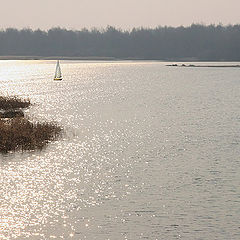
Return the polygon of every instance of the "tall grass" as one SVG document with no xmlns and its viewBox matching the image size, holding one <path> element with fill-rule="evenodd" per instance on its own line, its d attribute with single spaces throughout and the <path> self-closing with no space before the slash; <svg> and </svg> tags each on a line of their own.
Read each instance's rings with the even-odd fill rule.
<svg viewBox="0 0 240 240">
<path fill-rule="evenodd" d="M 31 104 L 29 99 L 22 99 L 15 96 L 11 97 L 7 96 L 0 96 L 0 110 L 3 112 L 0 112 L 0 153 L 6 153 L 12 151 L 36 150 L 37 149 L 41 150 L 48 142 L 57 138 L 62 130 L 60 126 L 55 123 L 51 122 L 42 122 L 44 123 L 30 121 L 29 119 L 25 117 L 21 109 L 29 107 Z"/>
<path fill-rule="evenodd" d="M 28 99 L 22 99 L 15 96 L 11 97 L 12 96 L 0 96 L 0 109 L 5 110 L 17 109 L 22 108 L 26 108 L 30 106 L 30 100 Z"/>
<path fill-rule="evenodd" d="M 0 152 L 5 153 L 12 151 L 22 150 L 34 150 L 38 149 L 41 150 L 48 142 L 57 138 L 62 130 L 61 127 L 54 123 L 48 123 L 46 122 L 42 123 L 36 122 L 32 122 L 26 118 L 18 117 L 19 118 L 14 118 L 6 120 L 0 119 Z"/>
</svg>

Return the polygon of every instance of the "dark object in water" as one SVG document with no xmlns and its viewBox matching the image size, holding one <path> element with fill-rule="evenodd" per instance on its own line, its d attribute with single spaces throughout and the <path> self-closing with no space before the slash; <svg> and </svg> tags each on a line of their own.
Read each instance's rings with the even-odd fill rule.
<svg viewBox="0 0 240 240">
<path fill-rule="evenodd" d="M 167 66 L 174 67 L 172 66 L 183 67 L 192 67 L 201 68 L 199 67 L 203 68 L 205 67 L 212 68 L 240 68 L 240 65 L 200 65 L 188 64 L 190 65 L 183 64 L 179 65 L 175 64 L 170 64 L 172 65 L 165 65 Z"/>
<path fill-rule="evenodd" d="M 18 109 L 18 110 L 11 109 L 11 110 L 0 111 L 0 118 L 13 118 L 20 117 L 24 117 L 24 115 L 23 111 Z"/>
<path fill-rule="evenodd" d="M 168 66 L 178 66 L 178 64 L 168 64 L 170 65 L 165 65 Z"/>
</svg>

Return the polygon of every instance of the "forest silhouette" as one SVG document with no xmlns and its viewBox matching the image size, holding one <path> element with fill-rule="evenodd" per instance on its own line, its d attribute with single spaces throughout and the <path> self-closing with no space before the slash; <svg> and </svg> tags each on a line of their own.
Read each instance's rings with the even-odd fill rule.
<svg viewBox="0 0 240 240">
<path fill-rule="evenodd" d="M 119 59 L 135 59 L 170 60 L 180 60 L 225 61 L 240 61 L 240 25 L 230 25 L 226 26 L 218 25 L 209 25 L 193 24 L 188 27 L 179 26 L 181 27 L 158 27 L 153 29 L 149 28 L 134 28 L 130 30 L 124 30 L 109 26 L 104 29 L 100 29 L 94 28 L 90 30 L 85 28 L 78 31 L 59 28 L 53 28 L 46 31 L 40 30 L 6 28 L 0 31 L 0 56 L 41 56 L 45 57 L 54 56 L 79 57 L 109 57 Z"/>
</svg>

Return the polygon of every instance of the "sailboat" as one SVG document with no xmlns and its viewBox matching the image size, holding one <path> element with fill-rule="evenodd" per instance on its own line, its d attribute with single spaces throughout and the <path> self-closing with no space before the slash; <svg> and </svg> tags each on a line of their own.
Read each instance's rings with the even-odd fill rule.
<svg viewBox="0 0 240 240">
<path fill-rule="evenodd" d="M 56 69 L 55 73 L 54 80 L 62 80 L 62 76 L 61 71 L 59 60 L 57 62 Z"/>
</svg>

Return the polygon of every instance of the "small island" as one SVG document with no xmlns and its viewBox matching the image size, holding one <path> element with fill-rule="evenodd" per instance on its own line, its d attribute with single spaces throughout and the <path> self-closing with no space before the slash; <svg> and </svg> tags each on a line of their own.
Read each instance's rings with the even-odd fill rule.
<svg viewBox="0 0 240 240">
<path fill-rule="evenodd" d="M 23 99 L 16 97 L 8 97 L 0 96 L 0 153 L 5 153 L 17 151 L 32 150 L 40 150 L 44 148 L 48 142 L 54 140 L 58 137 L 62 130 L 62 128 L 57 124 L 53 122 L 42 122 L 32 121 L 26 117 L 24 113 L 24 109 L 29 107 L 31 104 L 29 99 Z"/>
</svg>

